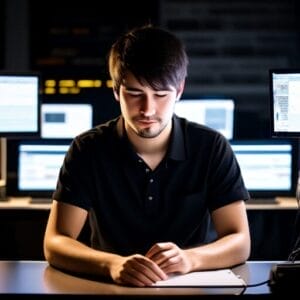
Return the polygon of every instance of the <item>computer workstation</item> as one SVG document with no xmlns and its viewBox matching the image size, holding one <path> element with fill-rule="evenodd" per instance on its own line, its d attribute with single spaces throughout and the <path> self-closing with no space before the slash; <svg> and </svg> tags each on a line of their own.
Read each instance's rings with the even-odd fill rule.
<svg viewBox="0 0 300 300">
<path fill-rule="evenodd" d="M 238 139 L 234 138 L 235 128 L 235 104 L 234 99 L 222 97 L 216 97 L 206 98 L 202 97 L 196 98 L 186 98 L 186 97 L 175 103 L 175 113 L 179 116 L 184 117 L 191 121 L 208 126 L 222 133 L 229 141 L 240 165 L 243 176 L 246 185 L 252 198 L 246 203 L 252 205 L 267 205 L 272 206 L 283 203 L 279 199 L 294 198 L 297 185 L 298 173 L 298 144 L 293 140 L 287 138 L 278 140 L 272 138 L 258 139 Z"/>
<path fill-rule="evenodd" d="M 41 94 L 41 74 L 33 72 L 2 72 L 0 76 L 0 107 L 1 169 L 0 178 L 1 200 L 5 201 L 13 197 L 23 198 L 29 196 L 34 203 L 50 203 L 53 190 L 55 189 L 57 176 L 65 154 L 72 139 L 78 134 L 91 128 L 94 123 L 93 105 L 85 99 L 78 99 L 63 101 L 45 101 Z"/>
<path fill-rule="evenodd" d="M 73 138 L 77 135 L 93 127 L 93 108 L 91 104 L 87 103 L 70 102 L 66 103 L 53 103 L 43 103 L 41 107 L 42 114 L 41 125 L 41 138 L 37 139 L 26 140 L 22 139 L 10 144 L 10 154 L 7 160 L 8 177 L 7 188 L 7 194 L 12 197 L 31 197 L 30 202 L 34 204 L 47 204 L 52 202 L 52 194 L 56 186 L 57 177 L 65 155 Z"/>
<path fill-rule="evenodd" d="M 269 69 L 269 88 L 271 120 L 271 136 L 280 140 L 286 138 L 293 138 L 297 144 L 299 143 L 300 131 L 300 103 L 299 99 L 300 93 L 300 69 Z M 276 264 L 272 269 L 270 273 L 273 287 L 280 290 L 287 291 L 291 289 L 296 290 L 296 286 L 300 273 L 300 264 L 295 262 L 300 256 L 299 232 L 296 232 L 296 241 L 287 259 L 287 262 Z M 294 190 L 295 196 L 299 196 L 299 185 L 298 181 Z M 299 175 L 299 160 L 297 160 L 297 179 Z M 299 228 L 299 224 L 295 224 L 295 228 Z M 299 211 L 299 198 L 297 198 L 298 206 Z"/>
<path fill-rule="evenodd" d="M 68 118 L 68 113 L 65 104 L 82 104 L 86 101 L 77 97 L 76 101 L 69 100 L 65 101 L 60 100 L 54 101 L 54 96 L 46 102 L 41 103 L 41 133 L 42 137 L 37 138 L 9 140 L 9 154 L 7 158 L 9 181 L 7 188 L 7 195 L 14 200 L 8 203 L 2 202 L 0 207 L 7 208 L 18 208 L 33 209 L 40 208 L 48 210 L 50 206 L 51 196 L 56 184 L 55 174 L 58 174 L 61 163 L 72 137 L 78 134 L 74 131 L 66 139 L 62 137 L 62 133 L 69 133 L 71 129 L 75 129 L 78 122 L 73 123 L 76 118 Z M 234 128 L 233 124 L 235 111 L 230 104 L 225 113 L 223 107 L 212 109 L 222 111 L 223 113 L 208 113 L 203 122 L 210 126 L 214 123 L 217 124 L 223 124 L 223 127 L 220 125 L 214 129 L 227 128 L 231 128 L 228 134 L 229 142 L 235 143 L 236 139 L 230 139 L 230 136 L 234 136 Z M 264 210 L 267 206 L 269 210 L 276 209 L 279 211 L 287 209 L 293 210 L 292 215 L 297 208 L 296 202 L 291 201 L 269 202 L 272 198 L 269 192 L 253 190 L 251 195 L 255 196 L 255 199 L 267 198 L 269 204 L 262 204 L 258 201 L 256 204 L 246 203 L 247 209 L 256 210 Z M 25 177 L 25 181 L 22 181 L 23 176 L 16 175 L 23 170 L 23 175 L 29 171 L 28 166 L 33 166 L 37 162 L 36 174 L 31 174 L 30 178 L 37 175 L 33 181 L 39 185 L 34 187 L 33 182 Z M 233 118 L 215 118 L 216 116 L 227 116 L 229 110 Z M 216 104 L 220 98 L 208 99 Z M 280 193 L 276 188 L 272 195 L 276 195 Z M 181 99 L 178 103 L 183 102 L 190 99 Z M 64 130 L 64 126 L 70 126 L 68 130 Z M 255 211 L 252 219 L 257 219 Z M 289 194 L 284 194 L 283 198 L 289 197 Z M 230 120 L 229 125 L 225 125 L 227 121 L 225 120 Z M 20 166 L 25 162 L 25 168 Z M 38 171 L 41 166 L 43 171 Z M 83 121 L 90 118 L 82 118 Z M 47 121 L 43 126 L 43 120 Z M 294 197 L 294 191 L 292 191 L 292 197 Z M 192 109 L 193 113 L 198 110 Z M 213 122 L 208 120 L 219 120 Z M 72 119 L 72 122 L 66 121 Z M 210 119 L 212 115 L 214 118 Z M 43 187 L 41 183 L 45 184 Z"/>
<path fill-rule="evenodd" d="M 7 180 L 7 139 L 28 138 L 36 138 L 40 136 L 40 107 L 41 103 L 40 94 L 41 77 L 39 73 L 29 72 L 2 72 L 0 75 L 0 200 L 5 200 L 5 188 Z"/>
<path fill-rule="evenodd" d="M 269 89 L 270 123 L 270 130 L 272 138 L 277 139 L 283 139 L 288 138 L 293 139 L 299 146 L 300 130 L 300 103 L 299 99 L 300 93 L 300 68 L 276 68 L 269 70 Z M 299 189 L 299 178 L 295 192 L 298 202 L 300 201 L 299 196 L 300 196 Z M 298 158 L 297 166 L 298 164 L 298 177 L 299 175 L 299 170 L 300 162 Z"/>
</svg>

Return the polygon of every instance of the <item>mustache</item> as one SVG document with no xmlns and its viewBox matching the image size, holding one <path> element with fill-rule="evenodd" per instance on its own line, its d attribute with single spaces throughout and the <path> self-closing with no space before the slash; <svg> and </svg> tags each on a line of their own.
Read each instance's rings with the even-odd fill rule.
<svg viewBox="0 0 300 300">
<path fill-rule="evenodd" d="M 160 121 L 160 118 L 156 117 L 149 117 L 137 116 L 132 119 L 135 121 Z"/>
</svg>

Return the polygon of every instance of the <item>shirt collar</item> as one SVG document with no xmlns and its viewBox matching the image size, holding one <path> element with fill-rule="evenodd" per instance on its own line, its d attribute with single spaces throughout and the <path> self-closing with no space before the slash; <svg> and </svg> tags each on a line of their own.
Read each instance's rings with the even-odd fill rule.
<svg viewBox="0 0 300 300">
<path fill-rule="evenodd" d="M 172 119 L 173 124 L 172 129 L 170 141 L 169 148 L 167 156 L 170 159 L 179 161 L 184 160 L 187 158 L 187 153 L 185 140 L 184 131 L 181 123 L 179 119 L 175 114 Z M 132 149 L 132 147 L 128 140 L 128 138 L 125 130 L 124 129 L 124 125 L 122 116 L 120 116 L 117 123 L 118 131 L 117 129 L 118 134 L 121 138 L 121 140 L 128 146 L 125 148 L 129 149 L 128 148 Z"/>
<path fill-rule="evenodd" d="M 187 153 L 185 139 L 183 128 L 181 123 L 179 119 L 175 114 L 172 119 L 173 124 L 171 136 L 170 141 L 168 158 L 175 160 L 185 160 L 187 157 Z"/>
</svg>

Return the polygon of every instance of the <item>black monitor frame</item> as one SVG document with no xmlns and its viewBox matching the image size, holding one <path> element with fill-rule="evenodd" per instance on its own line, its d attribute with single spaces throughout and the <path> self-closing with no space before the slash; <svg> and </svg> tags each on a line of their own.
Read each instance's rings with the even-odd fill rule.
<svg viewBox="0 0 300 300">
<path fill-rule="evenodd" d="M 6 192 L 7 197 L 29 197 L 36 198 L 34 197 L 43 198 L 51 198 L 54 191 L 54 189 L 44 190 L 36 190 L 32 189 L 24 190 L 20 190 L 18 187 L 18 170 L 19 166 L 18 157 L 19 147 L 21 144 L 34 145 L 70 145 L 72 140 L 70 139 L 25 139 L 21 140 L 9 140 L 7 144 L 7 150 L 9 154 L 7 161 L 7 169 Z"/>
<path fill-rule="evenodd" d="M 41 125 L 41 77 L 40 73 L 36 72 L 0 72 L 0 77 L 14 77 L 27 78 L 32 77 L 37 79 L 36 104 L 36 109 L 37 117 L 35 125 L 36 125 L 35 128 L 26 130 L 22 125 L 19 129 L 5 130 L 1 130 L 0 128 L 0 137 L 5 138 L 13 139 L 26 138 L 36 138 L 40 137 Z"/>
<path fill-rule="evenodd" d="M 299 138 L 300 136 L 300 113 L 299 116 L 299 130 L 276 130 L 275 125 L 275 115 L 276 113 L 274 109 L 275 102 L 274 87 L 274 74 L 296 74 L 294 75 L 299 74 L 299 83 L 300 81 L 300 68 L 275 68 L 269 70 L 269 96 L 270 118 L 270 131 L 271 137 L 278 138 Z M 300 105 L 300 98 L 299 100 L 299 107 Z"/>
<path fill-rule="evenodd" d="M 283 139 L 275 139 L 272 138 L 268 139 L 234 140 L 230 141 L 231 145 L 242 145 L 244 144 L 249 145 L 250 144 L 268 145 L 268 144 L 273 145 L 279 145 L 290 144 L 292 147 L 291 177 L 291 186 L 289 190 L 272 189 L 266 190 L 261 189 L 257 190 L 253 189 L 248 189 L 250 194 L 251 198 L 256 199 L 274 199 L 277 197 L 290 197 L 294 198 L 296 194 L 297 185 L 298 181 L 298 172 L 299 152 L 299 148 L 298 141 L 294 139 L 287 138 Z"/>
</svg>

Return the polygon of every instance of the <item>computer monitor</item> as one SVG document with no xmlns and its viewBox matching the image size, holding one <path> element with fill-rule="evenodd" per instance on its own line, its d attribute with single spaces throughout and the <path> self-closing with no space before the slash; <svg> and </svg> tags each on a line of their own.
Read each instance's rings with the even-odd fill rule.
<svg viewBox="0 0 300 300">
<path fill-rule="evenodd" d="M 262 140 L 258 139 L 256 140 L 234 140 L 230 141 L 233 150 L 239 163 L 245 184 L 252 198 L 269 200 L 273 200 L 277 197 L 284 196 L 291 197 L 295 197 L 296 191 L 298 170 L 297 163 L 298 157 L 297 142 L 285 139 L 272 139 Z"/>
<path fill-rule="evenodd" d="M 269 72 L 270 100 L 271 122 L 271 133 L 272 137 L 300 137 L 300 69 L 271 69 Z"/>
<path fill-rule="evenodd" d="M 6 139 L 4 138 L 0 138 L 0 201 L 3 200 L 5 200 L 5 194 L 6 176 L 6 170 L 7 166 L 6 161 L 7 161 L 6 148 Z"/>
<path fill-rule="evenodd" d="M 233 138 L 234 128 L 234 99 L 182 99 L 175 103 L 175 114 L 182 117 L 194 122 L 205 125 L 218 131 L 222 133 L 229 140 Z"/>
<path fill-rule="evenodd" d="M 93 109 L 92 104 L 86 103 L 42 103 L 41 130 L 41 138 L 64 139 L 74 138 L 77 135 L 93 127 Z"/>
<path fill-rule="evenodd" d="M 0 137 L 12 138 L 37 137 L 40 135 L 40 78 L 39 74 L 28 73 L 0 73 Z"/>
<path fill-rule="evenodd" d="M 51 198 L 53 192 L 56 187 L 59 171 L 67 151 L 71 142 L 70 140 L 55 140 L 42 139 L 38 140 L 23 140 L 17 142 L 9 158 L 9 168 L 7 184 L 7 196 L 24 197 L 32 197 Z"/>
</svg>

